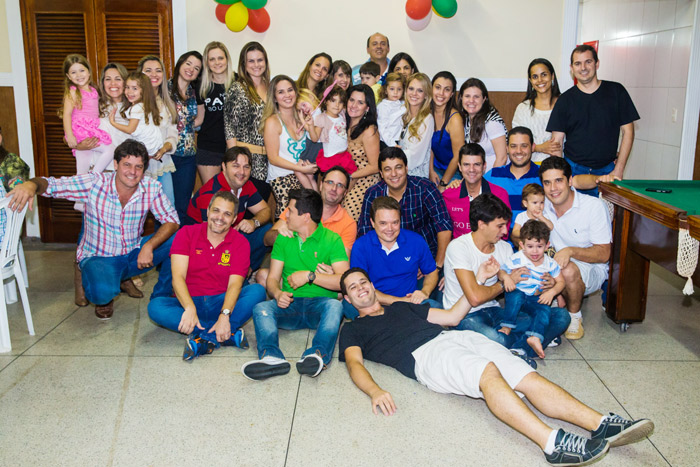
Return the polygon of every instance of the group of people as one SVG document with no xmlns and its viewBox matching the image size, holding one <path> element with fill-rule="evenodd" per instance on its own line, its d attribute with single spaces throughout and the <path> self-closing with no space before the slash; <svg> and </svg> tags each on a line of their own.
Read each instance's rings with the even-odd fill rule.
<svg viewBox="0 0 700 467">
<path fill-rule="evenodd" d="M 571 52 L 571 68 L 579 83 L 561 96 L 552 65 L 542 58 L 530 63 L 527 99 L 517 108 L 512 129 L 508 132 L 482 81 L 472 77 L 459 88 L 451 72 L 439 72 L 431 81 L 405 52 L 389 58 L 389 39 L 378 33 L 367 38 L 368 63 L 352 67 L 323 53 L 313 55 L 296 81 L 282 74 L 271 78 L 267 54 L 259 42 L 244 45 L 234 74 L 226 47 L 217 41 L 180 57 L 168 82 L 158 57 L 143 57 L 136 72 L 129 74 L 119 64 L 107 64 L 98 87 L 91 85 L 88 63 L 69 55 L 63 116 L 67 144 L 75 150 L 78 175 L 59 179 L 39 177 L 13 187 L 11 208 L 20 208 L 37 194 L 71 200 L 85 214 L 76 257 L 76 304 L 94 303 L 97 318 L 110 319 L 116 295 L 143 296 L 131 279 L 156 266 L 160 272 L 147 309 L 156 325 L 187 335 L 183 359 L 191 361 L 224 346 L 249 348 L 243 326 L 252 316 L 259 359 L 245 363 L 240 372 L 251 381 L 287 374 L 292 369 L 279 344 L 278 329 L 316 329 L 315 337 L 296 363 L 297 373 L 315 378 L 330 364 L 337 339 L 353 382 L 371 398 L 372 411 L 391 415 L 397 409 L 391 396 L 374 381 L 362 362 L 367 359 L 389 365 L 433 390 L 484 399 L 494 415 L 535 442 L 552 465 L 576 465 L 600 459 L 610 447 L 641 440 L 652 432 L 654 423 L 595 412 L 534 371 L 546 348 L 583 336 L 581 306 L 583 298 L 604 286 L 612 238 L 609 215 L 602 201 L 581 191 L 596 189 L 596 183 L 622 177 L 634 136 L 633 121 L 639 118 L 622 85 L 596 79 L 598 60 L 595 50 L 583 45 Z M 523 395 L 546 416 L 562 419 L 591 431 L 591 438 L 549 428 L 520 400 Z M 156 233 L 142 238 L 145 217 L 150 210 L 158 222 Z M 196 171 L 203 186 L 192 195 Z M 505 307 L 496 300 L 505 293 Z"/>
</svg>

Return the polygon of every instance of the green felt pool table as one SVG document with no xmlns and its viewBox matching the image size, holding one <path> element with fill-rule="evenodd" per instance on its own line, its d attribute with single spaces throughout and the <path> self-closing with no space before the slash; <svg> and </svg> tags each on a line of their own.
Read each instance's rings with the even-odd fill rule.
<svg viewBox="0 0 700 467">
<path fill-rule="evenodd" d="M 625 331 L 628 323 L 643 321 L 646 310 L 649 264 L 652 261 L 677 274 L 676 262 L 678 247 L 678 228 L 689 228 L 688 216 L 700 214 L 700 181 L 634 180 L 624 180 L 611 183 L 601 183 L 599 189 L 603 198 L 616 206 L 613 218 L 613 240 L 606 310 L 607 315 Z M 700 287 L 700 267 L 693 274 L 693 282 Z M 700 232 L 694 227 L 690 234 L 700 239 Z M 670 192 L 646 191 L 650 190 L 670 190 Z"/>
</svg>

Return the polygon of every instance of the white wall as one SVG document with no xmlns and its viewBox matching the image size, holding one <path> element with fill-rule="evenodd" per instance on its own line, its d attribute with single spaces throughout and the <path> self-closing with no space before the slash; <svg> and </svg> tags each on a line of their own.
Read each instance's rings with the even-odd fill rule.
<svg viewBox="0 0 700 467">
<path fill-rule="evenodd" d="M 389 37 L 392 54 L 403 51 L 409 53 L 416 61 L 420 70 L 430 75 L 445 69 L 453 72 L 458 78 L 479 77 L 485 80 L 491 91 L 524 90 L 526 85 L 527 64 L 535 57 L 547 57 L 560 69 L 564 0 L 458 0 L 458 12 L 452 19 L 444 19 L 434 15 L 428 27 L 420 32 L 411 31 L 406 25 L 405 0 L 269 0 L 266 8 L 271 18 L 271 26 L 265 34 L 257 34 L 247 29 L 235 34 L 215 19 L 215 1 L 186 0 L 187 48 L 201 50 L 213 39 L 225 43 L 236 60 L 242 45 L 251 40 L 260 41 L 268 50 L 272 74 L 298 75 L 309 58 L 318 51 L 327 51 L 335 59 L 343 59 L 354 65 L 366 60 L 366 38 L 378 30 Z"/>
<path fill-rule="evenodd" d="M 600 78 L 621 82 L 628 90 L 636 106 L 641 118 L 635 126 L 636 137 L 632 153 L 625 172 L 625 178 L 658 179 L 677 179 L 679 163 L 689 63 L 695 6 L 695 0 L 584 0 L 580 14 L 581 18 L 580 42 L 599 40 Z"/>
</svg>

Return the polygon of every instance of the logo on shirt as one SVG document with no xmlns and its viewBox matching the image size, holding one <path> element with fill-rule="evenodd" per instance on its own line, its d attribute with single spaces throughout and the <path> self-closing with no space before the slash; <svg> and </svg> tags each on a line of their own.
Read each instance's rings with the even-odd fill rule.
<svg viewBox="0 0 700 467">
<path fill-rule="evenodd" d="M 225 266 L 230 266 L 229 262 L 230 260 L 230 255 L 227 249 L 224 253 L 222 253 L 220 261 L 218 264 L 218 265 Z"/>
<path fill-rule="evenodd" d="M 199 255 L 203 253 L 201 252 L 204 250 L 200 249 L 195 249 L 195 254 Z"/>
<path fill-rule="evenodd" d="M 411 260 L 411 256 L 407 256 L 409 257 L 404 257 L 405 261 L 407 261 L 407 262 Z"/>
</svg>

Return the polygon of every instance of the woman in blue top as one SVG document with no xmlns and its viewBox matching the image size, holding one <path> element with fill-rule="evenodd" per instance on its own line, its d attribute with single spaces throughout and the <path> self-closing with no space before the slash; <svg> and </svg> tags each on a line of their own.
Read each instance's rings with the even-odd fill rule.
<svg viewBox="0 0 700 467">
<path fill-rule="evenodd" d="M 462 178 L 458 169 L 459 155 L 459 150 L 465 144 L 464 121 L 461 115 L 455 108 L 454 96 L 456 87 L 456 80 L 452 73 L 446 71 L 442 71 L 433 76 L 432 83 L 433 99 L 431 109 L 435 124 L 435 130 L 432 136 L 431 147 L 430 180 L 436 184 L 441 192 L 446 188 L 450 181 Z"/>
</svg>

